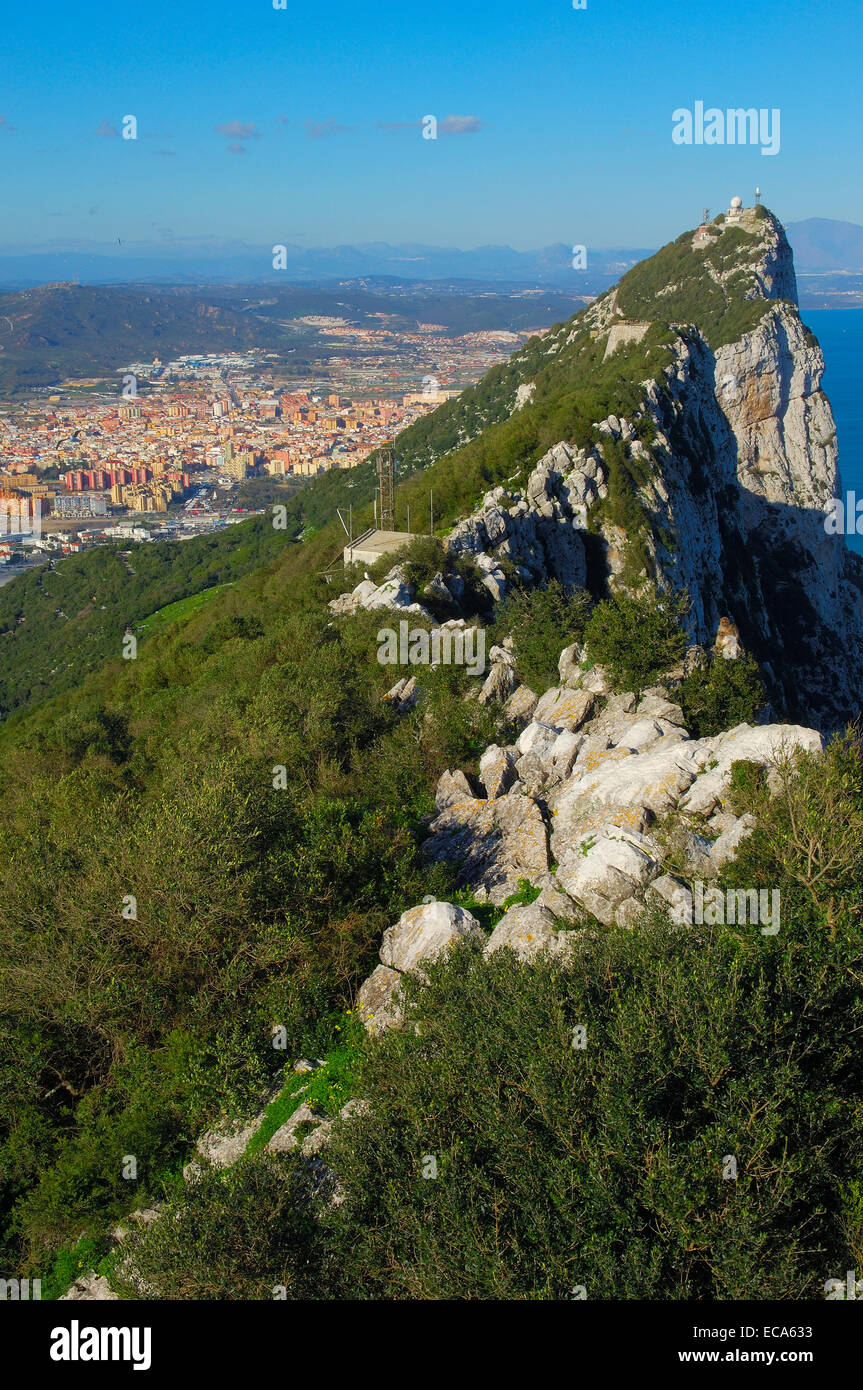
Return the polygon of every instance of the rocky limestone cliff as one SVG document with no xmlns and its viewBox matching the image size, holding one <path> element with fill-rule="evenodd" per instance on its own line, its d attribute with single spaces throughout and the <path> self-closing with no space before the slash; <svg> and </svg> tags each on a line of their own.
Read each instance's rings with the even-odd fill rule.
<svg viewBox="0 0 863 1390">
<path fill-rule="evenodd" d="M 762 208 L 711 225 L 702 241 L 671 244 L 671 278 L 655 283 L 664 253 L 630 272 L 617 288 L 544 340 L 544 361 L 560 357 L 588 335 L 609 353 L 632 351 L 632 371 L 638 370 L 638 346 L 652 322 L 667 327 L 668 366 L 640 384 L 641 402 L 628 418 L 614 414 L 593 422 L 592 444 L 559 440 L 515 486 L 494 488 L 446 540 L 451 551 L 474 556 L 494 599 L 503 598 L 511 584 L 505 561 L 525 583 L 555 578 L 570 587 L 636 587 L 640 579 L 689 592 L 692 641 L 711 646 L 722 618 L 729 618 L 761 665 L 776 709 L 826 730 L 857 716 L 863 680 L 863 564 L 840 536 L 828 535 L 823 522 L 831 498 L 842 496 L 835 425 L 821 382 L 824 364 L 819 345 L 800 320 L 791 250 L 779 222 Z M 621 450 L 640 511 L 639 535 L 620 523 L 607 501 Z M 534 383 L 523 380 L 514 393 L 511 410 L 530 408 Z M 669 314 L 674 308 L 687 310 L 686 321 Z"/>
</svg>

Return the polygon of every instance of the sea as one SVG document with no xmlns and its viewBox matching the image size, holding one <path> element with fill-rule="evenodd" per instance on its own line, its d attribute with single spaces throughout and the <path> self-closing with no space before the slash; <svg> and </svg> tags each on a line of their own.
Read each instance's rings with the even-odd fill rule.
<svg viewBox="0 0 863 1390">
<path fill-rule="evenodd" d="M 836 424 L 843 497 L 853 490 L 859 499 L 863 499 L 863 308 L 846 309 L 801 310 L 802 321 L 818 338 L 826 362 L 822 386 L 831 404 Z M 863 535 L 846 535 L 846 541 L 850 549 L 863 554 Z"/>
</svg>

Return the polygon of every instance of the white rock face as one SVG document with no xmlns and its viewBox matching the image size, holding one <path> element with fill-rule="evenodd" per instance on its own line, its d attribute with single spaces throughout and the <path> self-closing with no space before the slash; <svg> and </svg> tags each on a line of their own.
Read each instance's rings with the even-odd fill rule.
<svg viewBox="0 0 863 1390">
<path fill-rule="evenodd" d="M 532 882 L 549 868 L 548 833 L 543 814 L 537 802 L 517 784 L 513 790 L 493 800 L 465 799 L 443 810 L 430 824 L 430 836 L 422 846 L 423 853 L 429 860 L 439 860 L 458 865 L 460 882 L 485 891 L 489 901 L 498 904 L 517 891 L 522 878 Z"/>
<path fill-rule="evenodd" d="M 589 719 L 596 709 L 596 697 L 591 691 L 584 689 L 575 690 L 565 687 L 553 687 L 541 697 L 533 714 L 534 719 L 560 730 L 576 731 Z"/>
<path fill-rule="evenodd" d="M 431 616 L 422 605 L 414 601 L 401 569 L 395 565 L 378 587 L 372 580 L 363 580 L 348 594 L 341 595 L 327 604 L 331 612 L 338 613 L 355 613 L 360 610 L 391 609 L 400 610 L 402 614 L 412 613 L 427 618 Z"/>
<path fill-rule="evenodd" d="M 325 1122 L 317 1112 L 312 1110 L 307 1103 L 303 1102 L 299 1106 L 288 1119 L 272 1136 L 266 1146 L 267 1151 L 274 1153 L 289 1152 L 300 1145 L 300 1137 L 298 1132 L 303 1125 L 311 1123 L 317 1128 Z"/>
<path fill-rule="evenodd" d="M 220 1169 L 232 1166 L 242 1157 L 251 1138 L 257 1132 L 265 1117 L 263 1111 L 246 1125 L 233 1125 L 218 1130 L 208 1131 L 199 1137 L 196 1147 L 199 1155 L 213 1167 Z M 201 1165 L 194 1159 L 183 1169 L 183 1174 L 187 1181 L 194 1181 L 202 1172 Z"/>
<path fill-rule="evenodd" d="M 480 776 L 488 798 L 492 800 L 506 793 L 516 778 L 514 750 L 503 748 L 495 744 L 486 749 L 480 759 L 479 768 Z"/>
<path fill-rule="evenodd" d="M 412 908 L 403 913 L 397 924 L 385 929 L 380 955 L 383 965 L 400 972 L 414 970 L 423 962 L 432 961 L 462 937 L 474 935 L 485 939 L 485 935 L 474 917 L 464 909 L 453 904 L 442 902 L 433 902 Z"/>
<path fill-rule="evenodd" d="M 640 831 L 651 817 L 661 815 L 673 808 L 693 782 L 706 755 L 695 743 L 672 738 L 667 742 L 663 739 L 646 752 L 634 753 L 625 747 L 612 748 L 601 754 L 580 752 L 570 777 L 547 796 L 552 818 L 551 854 L 559 861 L 564 848 L 586 830 L 595 828 L 608 821 Z"/>
<path fill-rule="evenodd" d="M 653 897 L 666 909 L 671 920 L 682 926 L 693 925 L 693 901 L 691 891 L 675 877 L 666 874 L 654 879 L 648 888 L 644 898 L 649 902 Z"/>
<path fill-rule="evenodd" d="M 527 685 L 520 685 L 507 700 L 504 709 L 508 718 L 518 724 L 525 723 L 530 720 L 538 702 L 538 697 Z"/>
<path fill-rule="evenodd" d="M 486 572 L 484 580 L 496 599 L 503 596 L 509 587 L 499 561 L 508 559 L 536 581 L 552 577 L 571 588 L 583 588 L 587 576 L 583 536 L 588 506 L 596 499 L 607 495 L 606 470 L 598 451 L 575 450 L 561 441 L 548 451 L 535 467 L 527 483 L 527 498 L 513 498 L 500 488 L 485 497 L 479 511 L 455 526 L 445 544 L 455 554 L 470 554 Z"/>
<path fill-rule="evenodd" d="M 66 1293 L 60 1296 L 60 1301 L 103 1301 L 118 1300 L 118 1295 L 114 1293 L 105 1277 L 97 1275 L 94 1270 L 76 1280 Z"/>
<path fill-rule="evenodd" d="M 811 752 L 821 752 L 823 747 L 822 736 L 814 730 L 791 725 L 776 725 L 757 727 L 742 725 L 711 740 L 704 740 L 702 745 L 708 756 L 708 763 L 716 762 L 716 766 L 700 776 L 681 802 L 683 809 L 708 816 L 726 797 L 729 789 L 732 763 L 736 761 L 752 761 L 768 767 L 778 756 L 801 749 Z"/>
</svg>

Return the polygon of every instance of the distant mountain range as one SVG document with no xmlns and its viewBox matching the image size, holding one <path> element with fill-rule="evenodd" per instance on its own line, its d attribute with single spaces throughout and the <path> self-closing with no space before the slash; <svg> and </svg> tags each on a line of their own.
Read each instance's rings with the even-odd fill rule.
<svg viewBox="0 0 863 1390">
<path fill-rule="evenodd" d="M 379 242 L 311 249 L 286 244 L 283 269 L 274 271 L 272 246 L 232 246 L 221 251 L 207 248 L 169 252 L 135 245 L 97 252 L 79 251 L 0 255 L 0 285 L 11 289 L 73 279 L 92 285 L 124 284 L 205 285 L 240 283 L 316 283 L 363 278 L 396 282 L 459 282 L 460 287 L 490 283 L 502 285 L 549 285 L 584 294 L 598 294 L 656 248 L 587 248 L 587 269 L 573 269 L 573 248 L 561 242 L 523 253 L 508 246 L 488 245 L 469 250 L 409 243 L 397 246 Z M 807 274 L 863 272 L 863 226 L 821 217 L 788 224 L 786 228 L 798 271 Z"/>
<path fill-rule="evenodd" d="M 273 270 L 273 247 L 265 246 L 218 252 L 155 254 L 147 248 L 133 248 L 98 255 L 79 251 L 0 256 L 0 285 L 13 289 L 75 278 L 88 284 L 153 284 L 310 283 L 366 277 L 403 282 L 441 282 L 550 285 L 585 294 L 596 294 L 616 281 L 623 272 L 649 253 L 646 248 L 589 252 L 587 270 L 573 270 L 573 248 L 559 243 L 536 251 L 520 252 L 506 246 L 486 246 L 467 251 L 410 244 L 396 247 L 381 243 L 357 245 L 306 249 L 293 245 L 285 246 L 284 269 Z"/>
<path fill-rule="evenodd" d="M 812 273 L 835 271 L 863 273 L 863 225 L 830 219 L 814 218 L 790 224 L 786 227 L 786 233 L 793 250 L 797 270 Z"/>
</svg>

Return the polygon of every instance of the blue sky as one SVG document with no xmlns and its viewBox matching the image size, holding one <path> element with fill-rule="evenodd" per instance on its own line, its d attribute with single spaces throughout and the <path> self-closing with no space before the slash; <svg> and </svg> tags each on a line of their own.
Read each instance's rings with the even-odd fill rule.
<svg viewBox="0 0 863 1390">
<path fill-rule="evenodd" d="M 93 247 L 118 241 L 170 250 L 228 243 L 322 245 L 378 241 L 471 247 L 496 242 L 527 249 L 558 241 L 598 247 L 658 245 L 694 223 L 703 205 L 719 211 L 735 192 L 751 203 L 755 184 L 783 221 L 822 216 L 863 223 L 859 81 L 863 9 L 856 0 L 728 0 L 657 5 L 641 0 L 589 0 L 581 11 L 568 0 L 336 3 L 320 8 L 294 0 L 278 11 L 270 0 L 150 0 L 147 4 L 48 2 L 6 7 L 0 64 L 0 248 Z M 671 141 L 672 111 L 701 99 L 709 106 L 781 109 L 781 150 L 772 158 L 756 147 L 676 146 Z M 423 141 L 417 121 L 426 115 L 471 118 L 465 130 Z M 137 117 L 138 140 L 93 132 L 119 128 L 128 113 Z"/>
</svg>

